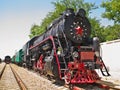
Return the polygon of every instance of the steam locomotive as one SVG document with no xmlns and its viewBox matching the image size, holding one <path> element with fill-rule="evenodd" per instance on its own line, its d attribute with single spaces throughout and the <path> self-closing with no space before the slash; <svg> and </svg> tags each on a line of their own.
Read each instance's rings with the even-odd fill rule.
<svg viewBox="0 0 120 90">
<path fill-rule="evenodd" d="M 5 55 L 4 62 L 7 64 L 11 63 L 11 58 L 8 54 L 6 57 Z"/>
<path fill-rule="evenodd" d="M 100 52 L 99 45 L 99 41 L 98 37 L 90 38 L 91 32 L 91 26 L 89 21 L 86 16 L 86 13 L 84 9 L 80 9 L 76 12 L 74 12 L 74 10 L 70 8 L 68 8 L 62 13 L 60 17 L 55 20 L 47 27 L 46 31 L 42 35 L 34 37 L 25 44 L 22 49 L 23 51 L 23 62 L 28 68 L 32 69 L 39 70 L 40 74 L 47 75 L 59 79 L 64 80 L 66 84 L 87 83 L 93 83 L 101 79 L 95 70 L 96 69 L 100 69 L 103 75 L 105 76 L 109 76 L 111 74 L 109 74 L 105 65 L 99 53 Z"/>
</svg>

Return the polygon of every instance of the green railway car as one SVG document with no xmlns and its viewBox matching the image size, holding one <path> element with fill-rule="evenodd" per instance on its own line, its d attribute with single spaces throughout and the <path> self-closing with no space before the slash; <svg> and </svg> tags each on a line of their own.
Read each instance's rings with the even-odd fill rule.
<svg viewBox="0 0 120 90">
<path fill-rule="evenodd" d="M 21 66 L 22 66 L 23 60 L 23 50 L 21 49 L 16 53 L 15 58 L 15 63 Z"/>
<path fill-rule="evenodd" d="M 12 63 L 15 63 L 15 55 L 14 55 L 11 60 Z"/>
</svg>

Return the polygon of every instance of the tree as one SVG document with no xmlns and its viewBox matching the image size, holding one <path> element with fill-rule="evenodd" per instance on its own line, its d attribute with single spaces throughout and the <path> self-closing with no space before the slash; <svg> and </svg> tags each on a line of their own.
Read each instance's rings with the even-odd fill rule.
<svg viewBox="0 0 120 90">
<path fill-rule="evenodd" d="M 39 25 L 33 25 L 30 32 L 31 34 L 28 36 L 31 38 L 37 35 L 40 35 L 38 34 L 43 32 L 43 29 L 42 31 Z"/>
<path fill-rule="evenodd" d="M 102 15 L 102 17 L 107 18 L 110 20 L 113 20 L 115 24 L 116 23 L 120 23 L 120 0 L 108 0 L 105 2 L 103 2 L 101 6 L 106 9 L 105 10 L 105 11 Z"/>
<path fill-rule="evenodd" d="M 105 36 L 106 41 L 111 41 L 112 40 L 119 39 L 120 37 L 120 25 L 116 24 L 115 25 L 106 27 L 104 31 L 104 33 L 106 37 Z"/>
<path fill-rule="evenodd" d="M 106 19 L 113 20 L 114 21 L 114 25 L 112 26 L 107 26 L 105 29 L 104 27 L 105 31 L 104 29 L 104 34 L 106 37 L 105 36 L 106 41 L 115 40 L 116 39 L 120 39 L 120 4 L 119 0 L 108 0 L 104 2 L 103 2 L 101 6 L 106 9 L 105 10 L 105 11 L 102 15 L 103 18 L 108 18 Z"/>
<path fill-rule="evenodd" d="M 106 41 L 105 38 L 106 37 L 104 33 L 104 29 L 105 30 L 103 26 L 100 25 L 100 21 L 95 18 L 90 18 L 91 28 L 92 26 L 91 30 L 92 28 L 91 32 L 92 31 L 91 33 L 91 37 L 97 37 L 101 40 L 99 41 L 102 42 Z"/>
</svg>

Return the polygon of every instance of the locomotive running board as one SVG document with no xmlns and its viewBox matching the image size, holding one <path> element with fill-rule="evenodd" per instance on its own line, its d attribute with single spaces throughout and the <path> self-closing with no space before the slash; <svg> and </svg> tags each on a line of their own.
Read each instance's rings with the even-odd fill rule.
<svg viewBox="0 0 120 90">
<path fill-rule="evenodd" d="M 108 70 L 105 65 L 101 57 L 100 56 L 100 60 L 103 64 L 103 68 L 100 68 L 101 72 L 103 76 L 111 76 L 108 71 Z M 103 69 L 104 69 L 104 70 L 103 71 Z M 106 74 L 105 75 L 105 73 L 106 73 Z"/>
</svg>

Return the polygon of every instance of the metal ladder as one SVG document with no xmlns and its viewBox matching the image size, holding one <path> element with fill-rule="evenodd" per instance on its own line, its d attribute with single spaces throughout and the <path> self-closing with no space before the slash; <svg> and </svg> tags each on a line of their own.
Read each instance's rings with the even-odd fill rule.
<svg viewBox="0 0 120 90">
<path fill-rule="evenodd" d="M 69 70 L 67 68 L 67 64 L 64 57 L 62 45 L 61 44 L 59 38 L 57 38 L 57 41 L 59 46 L 62 50 L 62 56 L 59 56 L 60 69 L 61 74 L 61 78 L 64 79 L 64 71 Z"/>
<path fill-rule="evenodd" d="M 103 68 L 100 68 L 100 70 L 103 76 L 111 76 L 108 71 L 108 70 L 105 65 L 101 57 L 99 57 L 100 60 L 103 64 Z"/>
</svg>

